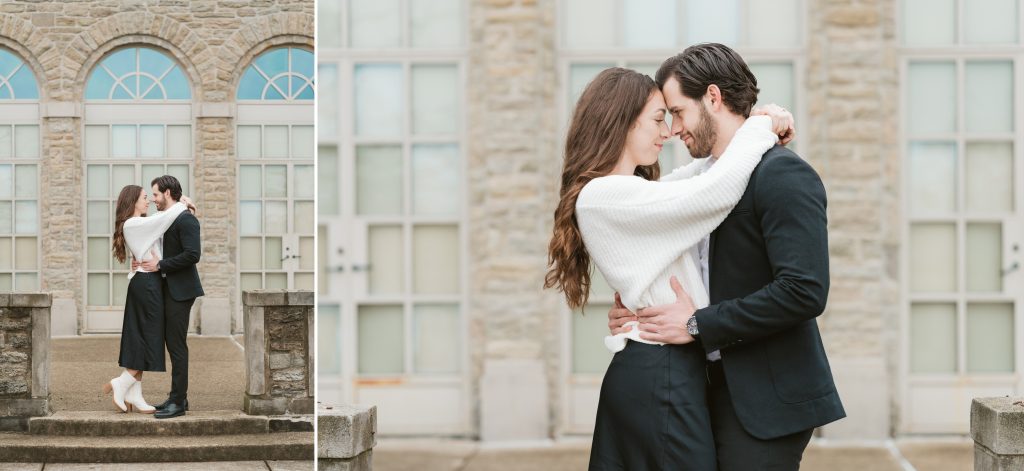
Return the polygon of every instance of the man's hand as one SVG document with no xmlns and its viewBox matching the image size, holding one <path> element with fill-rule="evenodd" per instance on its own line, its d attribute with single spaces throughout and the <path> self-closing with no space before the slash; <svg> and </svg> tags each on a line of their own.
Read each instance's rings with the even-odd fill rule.
<svg viewBox="0 0 1024 471">
<path fill-rule="evenodd" d="M 695 307 L 692 300 L 682 287 L 677 278 L 673 276 L 670 280 L 670 284 L 677 297 L 677 301 L 672 304 L 651 307 L 639 310 L 638 314 L 640 322 L 640 335 L 641 339 L 670 344 L 687 344 L 693 342 L 694 338 L 687 332 L 686 323 L 695 312 Z"/>
<path fill-rule="evenodd" d="M 757 115 L 764 115 L 769 116 L 772 120 L 773 130 L 779 137 L 779 141 L 781 145 L 785 145 L 792 141 L 795 137 L 795 121 L 792 113 L 780 106 L 773 103 L 757 107 L 751 113 L 752 116 Z"/>
<path fill-rule="evenodd" d="M 141 267 L 146 271 L 150 272 L 154 272 L 159 271 L 159 259 L 152 259 L 150 260 L 146 260 L 141 263 Z"/>
<path fill-rule="evenodd" d="M 622 327 L 625 323 L 638 320 L 636 314 L 628 310 L 622 303 L 619 293 L 615 293 L 615 304 L 608 314 L 609 321 L 608 326 L 612 335 L 627 332 L 631 329 L 628 327 Z"/>
</svg>

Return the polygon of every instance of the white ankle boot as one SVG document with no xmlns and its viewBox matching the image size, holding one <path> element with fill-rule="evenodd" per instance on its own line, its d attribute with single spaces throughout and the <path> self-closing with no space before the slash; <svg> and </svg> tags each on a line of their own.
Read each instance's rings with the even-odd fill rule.
<svg viewBox="0 0 1024 471">
<path fill-rule="evenodd" d="M 150 414 L 154 413 L 156 409 L 145 401 L 142 392 L 142 381 L 136 381 L 129 389 L 125 398 L 125 402 L 130 412 L 133 408 L 135 412 Z"/>
<path fill-rule="evenodd" d="M 127 412 L 127 407 L 125 403 L 125 398 L 129 390 L 137 381 L 134 377 L 125 370 L 121 375 L 109 381 L 103 388 L 104 392 L 109 394 L 113 394 L 112 400 L 116 407 L 123 412 Z"/>
</svg>

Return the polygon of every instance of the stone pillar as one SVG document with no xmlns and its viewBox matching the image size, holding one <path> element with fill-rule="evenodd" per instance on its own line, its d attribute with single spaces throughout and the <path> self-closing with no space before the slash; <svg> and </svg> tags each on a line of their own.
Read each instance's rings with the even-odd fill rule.
<svg viewBox="0 0 1024 471">
<path fill-rule="evenodd" d="M 203 103 L 200 107 L 196 121 L 197 151 L 194 170 L 195 177 L 194 196 L 200 209 L 203 241 L 203 255 L 199 266 L 206 295 L 199 300 L 199 327 L 202 335 L 229 335 L 241 326 L 231 324 L 237 304 L 232 302 L 237 288 L 235 254 L 237 243 L 237 233 L 235 229 L 237 198 L 234 189 L 237 185 L 232 144 L 234 140 L 233 110 L 225 103 Z"/>
<path fill-rule="evenodd" d="M 243 292 L 245 349 L 247 369 L 247 380 L 243 409 L 248 415 L 312 414 L 314 389 L 313 374 L 313 339 L 314 297 L 312 291 L 256 290 Z"/>
<path fill-rule="evenodd" d="M 376 406 L 368 406 L 350 405 L 334 406 L 317 403 L 318 443 L 318 469 L 326 471 L 368 471 L 372 469 L 372 449 L 375 445 L 376 421 Z"/>
<path fill-rule="evenodd" d="M 0 431 L 26 431 L 29 417 L 49 415 L 49 353 L 51 295 L 47 293 L 2 293 L 0 297 Z"/>
<path fill-rule="evenodd" d="M 1024 469 L 1024 397 L 997 397 L 995 398 L 977 398 L 973 400 L 971 408 L 971 435 L 975 443 L 974 471 L 1007 471 Z"/>
</svg>

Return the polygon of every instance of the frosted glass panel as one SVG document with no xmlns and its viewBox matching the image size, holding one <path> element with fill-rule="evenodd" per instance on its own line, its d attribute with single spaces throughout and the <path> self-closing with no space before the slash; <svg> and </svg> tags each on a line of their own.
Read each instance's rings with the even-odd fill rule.
<svg viewBox="0 0 1024 471">
<path fill-rule="evenodd" d="M 125 304 L 129 282 L 126 275 L 122 273 L 117 273 L 112 277 L 113 285 L 113 305 L 122 306 Z"/>
<path fill-rule="evenodd" d="M 293 167 L 293 193 L 296 198 L 313 198 L 315 185 L 314 176 L 314 167 L 311 165 L 297 165 Z"/>
<path fill-rule="evenodd" d="M 191 158 L 193 153 L 191 142 L 191 130 L 190 126 L 175 125 L 166 127 L 167 137 L 167 158 Z"/>
<path fill-rule="evenodd" d="M 293 274 L 293 289 L 300 290 L 313 290 L 314 286 L 314 273 L 297 273 L 299 272 Z"/>
<path fill-rule="evenodd" d="M 265 177 L 265 181 L 264 196 L 271 198 L 280 198 L 287 197 L 288 193 L 287 186 L 287 167 L 283 165 L 269 165 L 264 167 Z"/>
<path fill-rule="evenodd" d="M 317 100 L 318 110 L 318 134 L 320 138 L 330 138 L 336 136 L 338 132 L 338 88 L 337 65 L 321 64 L 318 68 L 318 84 L 319 99 Z"/>
<path fill-rule="evenodd" d="M 13 128 L 9 125 L 0 125 L 0 159 L 5 159 L 10 158 L 13 154 Z"/>
<path fill-rule="evenodd" d="M 954 224 L 912 224 L 910 234 L 910 272 L 911 290 L 915 292 L 942 291 L 948 292 L 956 290 L 956 271 L 957 267 L 956 258 L 956 233 Z"/>
<path fill-rule="evenodd" d="M 462 44 L 463 26 L 468 23 L 464 18 L 462 10 L 463 0 L 411 0 L 409 4 L 411 28 L 411 43 L 413 47 L 437 48 L 458 46 Z"/>
<path fill-rule="evenodd" d="M 611 288 L 602 273 L 595 268 L 592 269 L 590 295 L 591 293 L 591 299 L 599 302 L 609 300 L 614 300 L 614 295 L 615 291 Z M 605 295 L 608 299 L 602 299 Z"/>
<path fill-rule="evenodd" d="M 313 126 L 292 126 L 292 138 L 291 142 L 292 148 L 292 153 L 291 157 L 297 159 L 312 159 L 314 155 L 315 139 L 313 130 Z"/>
<path fill-rule="evenodd" d="M 265 232 L 275 234 L 283 234 L 288 232 L 288 223 L 287 202 L 283 201 L 265 201 L 266 213 L 266 217 Z"/>
<path fill-rule="evenodd" d="M 240 287 L 243 291 L 247 290 L 251 290 L 262 289 L 262 274 L 242 274 L 240 278 Z"/>
<path fill-rule="evenodd" d="M 624 3 L 624 29 L 623 36 L 626 47 L 654 49 L 672 49 L 678 43 L 676 27 L 678 20 L 676 5 L 676 0 L 632 0 Z"/>
<path fill-rule="evenodd" d="M 263 225 L 262 222 L 262 204 L 258 201 L 241 201 L 239 208 L 240 216 L 239 214 L 240 230 L 241 234 L 261 234 Z"/>
<path fill-rule="evenodd" d="M 416 65 L 412 67 L 413 129 L 414 134 L 450 134 L 457 132 L 459 117 L 458 94 L 459 86 L 458 69 L 453 65 Z"/>
<path fill-rule="evenodd" d="M 264 158 L 284 159 L 288 157 L 288 150 L 289 146 L 288 135 L 288 126 L 264 126 Z"/>
<path fill-rule="evenodd" d="M 1018 0 L 964 0 L 964 12 L 965 42 L 969 44 L 1018 44 L 1017 30 L 1018 8 Z"/>
<path fill-rule="evenodd" d="M 108 136 L 108 126 L 96 126 L 90 125 L 85 127 L 86 158 L 110 158 Z"/>
<path fill-rule="evenodd" d="M 11 198 L 13 194 L 13 165 L 0 165 L 0 198 Z"/>
<path fill-rule="evenodd" d="M 141 149 L 140 153 L 142 158 L 159 158 L 164 156 L 164 135 L 163 126 L 144 125 L 140 127 L 140 145 Z"/>
<path fill-rule="evenodd" d="M 13 279 L 11 274 L 0 274 L 0 290 L 10 292 L 13 288 Z"/>
<path fill-rule="evenodd" d="M 771 1 L 755 0 L 747 3 L 747 15 L 748 35 L 746 43 L 754 47 L 792 47 L 800 45 L 799 34 L 802 26 L 799 22 L 803 17 L 799 8 L 800 4 L 799 0 L 775 0 Z M 760 76 L 758 78 L 760 84 Z"/>
<path fill-rule="evenodd" d="M 902 14 L 904 37 L 904 43 L 908 45 L 932 46 L 949 45 L 956 42 L 956 9 L 954 0 L 905 0 Z"/>
<path fill-rule="evenodd" d="M 262 147 L 261 130 L 260 126 L 238 126 L 238 158 L 243 159 L 259 159 L 262 155 Z"/>
<path fill-rule="evenodd" d="M 319 374 L 339 374 L 341 369 L 341 350 L 340 340 L 342 336 L 341 326 L 340 306 L 320 304 L 317 308 L 316 316 L 317 328 L 317 365 Z M 324 3 L 320 2 L 321 8 Z"/>
<path fill-rule="evenodd" d="M 357 341 L 358 347 L 358 373 L 363 374 L 399 374 L 404 372 L 404 357 L 405 339 L 404 318 L 400 304 L 392 306 L 359 306 L 357 315 L 358 333 Z"/>
<path fill-rule="evenodd" d="M 329 283 L 334 277 L 332 272 L 334 267 L 329 265 L 331 262 L 328 255 L 328 227 L 322 224 L 318 226 L 318 232 L 316 240 L 317 250 L 317 270 L 320 275 L 318 279 L 318 293 L 321 295 L 327 294 Z"/>
<path fill-rule="evenodd" d="M 313 233 L 314 223 L 314 203 L 311 201 L 296 201 L 294 204 L 294 212 L 293 231 L 302 234 L 309 234 Z"/>
<path fill-rule="evenodd" d="M 340 204 L 338 158 L 337 147 L 331 146 L 320 146 L 318 154 L 317 185 L 318 199 L 318 210 L 320 215 L 338 215 Z"/>
<path fill-rule="evenodd" d="M 34 201 L 17 201 L 15 204 L 15 232 L 21 234 L 33 234 L 38 232 L 38 204 Z"/>
<path fill-rule="evenodd" d="M 105 198 L 110 197 L 110 174 L 109 167 L 105 165 L 89 165 L 87 168 L 87 198 Z"/>
<path fill-rule="evenodd" d="M 931 133 L 954 132 L 956 128 L 956 88 L 955 65 L 951 62 L 913 62 L 908 65 L 908 112 L 909 132 L 914 133 Z"/>
<path fill-rule="evenodd" d="M 89 270 L 106 270 L 110 269 L 112 257 L 112 251 L 109 238 L 104 237 L 96 238 L 91 236 L 88 240 L 88 263 L 87 265 Z M 130 253 L 126 246 L 126 256 L 130 257 Z"/>
<path fill-rule="evenodd" d="M 396 294 L 404 291 L 404 246 L 401 226 L 370 226 L 368 230 L 368 260 L 369 264 L 368 289 L 369 294 Z"/>
<path fill-rule="evenodd" d="M 965 124 L 967 131 L 988 132 L 1011 132 L 1013 128 L 1013 98 L 1014 94 L 1013 77 L 1013 63 L 1008 61 L 973 61 L 966 63 L 965 105 L 966 111 Z"/>
<path fill-rule="evenodd" d="M 270 290 L 283 290 L 288 289 L 287 274 L 285 273 L 267 273 L 265 276 L 265 289 Z"/>
<path fill-rule="evenodd" d="M 38 196 L 38 178 L 37 167 L 34 165 L 17 165 L 15 168 L 15 195 L 20 198 L 34 198 Z"/>
<path fill-rule="evenodd" d="M 402 68 L 399 64 L 359 64 L 354 67 L 355 134 L 362 136 L 395 136 L 403 133 L 404 97 L 403 91 Z"/>
<path fill-rule="evenodd" d="M 950 213 L 956 211 L 956 168 L 957 164 L 956 145 L 952 143 L 911 143 L 909 147 L 910 167 L 909 171 L 910 185 L 910 205 L 912 213 L 918 214 L 927 213 Z"/>
<path fill-rule="evenodd" d="M 452 373 L 458 373 L 460 369 L 461 335 L 458 306 L 453 304 L 441 305 L 416 305 L 413 309 L 413 351 L 414 371 L 418 373 L 433 373 L 437 374 Z"/>
<path fill-rule="evenodd" d="M 0 201 L 0 234 L 9 234 L 13 233 L 13 204 L 8 201 Z"/>
<path fill-rule="evenodd" d="M 240 185 L 240 198 L 245 199 L 258 199 L 262 197 L 262 168 L 258 165 L 244 165 L 240 167 L 239 183 Z"/>
<path fill-rule="evenodd" d="M 460 267 L 458 227 L 453 225 L 419 225 L 413 228 L 413 291 L 418 294 L 455 294 L 459 292 L 459 279 Z"/>
<path fill-rule="evenodd" d="M 136 126 L 132 125 L 113 125 L 111 131 L 113 152 L 112 153 L 114 158 L 136 158 Z"/>
<path fill-rule="evenodd" d="M 1013 188 L 1014 176 L 1013 153 L 1012 143 L 968 143 L 966 147 L 967 159 L 965 168 L 966 186 L 966 206 L 969 211 L 987 212 L 1012 211 L 1014 194 Z"/>
<path fill-rule="evenodd" d="M 687 22 L 687 44 L 695 44 L 705 42 L 717 42 L 732 46 L 738 43 L 739 37 L 739 0 L 687 0 L 685 14 Z"/>
<path fill-rule="evenodd" d="M 401 45 L 400 0 L 354 0 L 349 3 L 349 19 L 350 43 L 352 47 L 362 48 L 381 47 L 396 47 Z"/>
<path fill-rule="evenodd" d="M 264 268 L 270 270 L 278 270 L 282 268 L 283 260 L 283 248 L 282 239 L 279 237 L 265 237 Z"/>
<path fill-rule="evenodd" d="M 588 84 L 603 70 L 614 66 L 614 64 L 575 64 L 570 67 L 569 90 L 569 97 L 571 108 L 574 109 L 580 96 L 583 92 Z"/>
<path fill-rule="evenodd" d="M 40 141 L 39 132 L 39 127 L 36 125 L 17 125 L 15 128 L 15 157 L 20 158 L 38 158 Z"/>
<path fill-rule="evenodd" d="M 1002 234 L 1001 223 L 968 223 L 966 230 L 966 254 L 965 261 L 967 290 L 973 292 L 995 292 L 1002 291 Z"/>
<path fill-rule="evenodd" d="M 112 168 L 112 189 L 111 196 L 116 197 L 124 186 L 132 184 L 135 184 L 135 169 L 134 165 L 114 165 Z M 152 193 L 151 189 L 152 185 L 148 185 L 151 180 L 145 182 L 141 185 L 147 194 Z"/>
<path fill-rule="evenodd" d="M 88 296 L 88 305 L 95 306 L 106 306 L 110 305 L 110 276 L 107 274 L 90 274 L 87 276 Z"/>
<path fill-rule="evenodd" d="M 973 373 L 1012 373 L 1014 369 L 1014 335 L 1013 304 L 1007 303 L 967 303 L 967 371 Z"/>
<path fill-rule="evenodd" d="M 956 311 L 955 305 L 951 303 L 914 303 L 911 307 L 911 353 L 911 373 L 955 373 L 957 369 L 957 356 Z"/>
<path fill-rule="evenodd" d="M 34 273 L 17 273 L 15 280 L 15 291 L 24 292 L 34 292 L 38 291 L 38 276 Z"/>
<path fill-rule="evenodd" d="M 442 215 L 457 216 L 461 208 L 462 181 L 458 145 L 415 145 L 412 150 L 413 166 L 413 212 L 418 215 Z"/>
<path fill-rule="evenodd" d="M 314 270 L 314 265 L 315 254 L 314 251 L 314 237 L 299 237 L 299 268 L 302 270 Z"/>
<path fill-rule="evenodd" d="M 356 150 L 356 159 L 357 213 L 361 215 L 393 215 L 402 213 L 403 188 L 402 177 L 402 158 L 401 147 L 395 146 L 358 146 Z"/>
<path fill-rule="evenodd" d="M 109 234 L 113 232 L 113 225 L 111 221 L 111 204 L 105 201 L 90 201 L 87 206 L 88 210 L 87 219 L 87 229 L 90 234 Z"/>
<path fill-rule="evenodd" d="M 605 336 L 609 335 L 607 324 L 607 313 L 611 308 L 612 304 L 592 303 L 586 306 L 584 315 L 579 310 L 572 312 L 572 373 L 577 374 L 594 374 L 599 375 L 604 373 L 613 355 L 605 346 L 603 340 Z"/>
<path fill-rule="evenodd" d="M 243 237 L 240 241 L 240 246 L 239 265 L 241 270 L 258 270 L 262 269 L 262 243 L 260 238 L 256 237 Z"/>
<path fill-rule="evenodd" d="M 757 104 L 763 104 L 774 103 L 788 109 L 796 109 L 794 97 L 794 81 L 793 66 L 789 64 L 755 64 L 749 66 L 757 81 L 759 91 Z"/>
<path fill-rule="evenodd" d="M 614 46 L 616 24 L 616 19 L 620 14 L 615 8 L 616 1 L 612 0 L 568 0 L 564 3 L 565 45 L 569 48 L 599 48 Z"/>
<path fill-rule="evenodd" d="M 0 238 L 0 270 L 9 270 L 13 268 L 12 251 L 12 239 L 9 237 Z"/>
<path fill-rule="evenodd" d="M 15 244 L 15 268 L 19 270 L 34 270 L 38 268 L 38 245 L 36 237 L 21 237 L 16 239 Z"/>
<path fill-rule="evenodd" d="M 316 33 L 317 39 L 321 47 L 336 48 L 341 47 L 341 33 L 346 30 L 342 27 L 341 20 L 341 6 L 340 2 L 334 1 L 324 1 L 322 2 L 317 2 L 317 29 Z"/>
</svg>

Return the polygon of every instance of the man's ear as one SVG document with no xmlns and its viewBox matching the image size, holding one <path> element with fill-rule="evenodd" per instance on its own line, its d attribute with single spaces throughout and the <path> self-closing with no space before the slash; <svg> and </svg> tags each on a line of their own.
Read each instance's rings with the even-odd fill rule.
<svg viewBox="0 0 1024 471">
<path fill-rule="evenodd" d="M 710 111 L 718 113 L 724 105 L 720 88 L 714 84 L 708 86 L 705 97 L 708 101 L 707 105 Z"/>
</svg>

